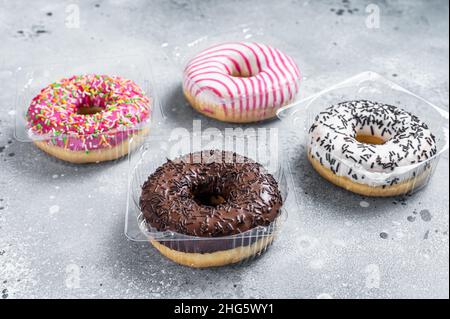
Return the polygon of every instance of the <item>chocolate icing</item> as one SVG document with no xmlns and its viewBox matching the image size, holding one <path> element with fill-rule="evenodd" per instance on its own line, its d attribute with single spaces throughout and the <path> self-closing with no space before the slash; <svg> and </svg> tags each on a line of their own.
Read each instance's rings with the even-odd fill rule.
<svg viewBox="0 0 450 319">
<path fill-rule="evenodd" d="M 140 200 L 140 208 L 147 223 L 157 231 L 171 231 L 196 238 L 160 242 L 173 249 L 188 252 L 209 252 L 233 248 L 244 245 L 249 245 L 257 239 L 251 230 L 259 226 L 270 226 L 279 214 L 282 203 L 282 198 L 276 181 L 272 175 L 266 172 L 263 166 L 245 157 L 232 152 L 207 150 L 202 152 L 192 153 L 173 160 L 169 160 L 155 171 L 143 185 Z M 208 202 L 208 198 L 214 198 Z"/>
</svg>

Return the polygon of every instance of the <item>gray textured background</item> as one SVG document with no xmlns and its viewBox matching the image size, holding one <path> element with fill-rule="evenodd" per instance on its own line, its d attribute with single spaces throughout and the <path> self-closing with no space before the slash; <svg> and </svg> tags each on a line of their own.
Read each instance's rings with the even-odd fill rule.
<svg viewBox="0 0 450 319">
<path fill-rule="evenodd" d="M 15 70 L 20 66 L 44 64 L 65 56 L 114 55 L 140 48 L 152 63 L 164 107 L 170 107 L 167 120 L 169 126 L 190 125 L 192 118 L 202 118 L 187 107 L 180 93 L 179 72 L 159 51 L 170 49 L 173 43 L 184 43 L 208 34 L 216 34 L 243 23 L 263 23 L 265 34 L 273 37 L 297 60 L 305 75 L 304 94 L 309 94 L 359 72 L 370 69 L 378 72 L 448 110 L 448 1 L 375 1 L 381 10 L 380 29 L 368 29 L 365 24 L 367 1 L 194 1 L 96 1 L 1 1 L 0 6 L 0 273 L 0 298 L 49 297 L 305 297 L 365 298 L 449 297 L 449 182 L 448 153 L 441 158 L 436 175 L 426 189 L 406 199 L 369 200 L 340 190 L 320 179 L 302 157 L 299 139 L 289 134 L 283 136 L 283 144 L 289 148 L 290 160 L 294 165 L 294 192 L 299 194 L 298 208 L 291 195 L 289 218 L 279 239 L 263 257 L 246 266 L 204 270 L 187 269 L 164 259 L 147 244 L 127 241 L 123 233 L 127 168 L 127 161 L 89 166 L 65 165 L 46 156 L 30 144 L 14 141 L 15 93 Z M 75 3 L 80 7 L 81 28 L 71 30 L 64 25 L 68 3 Z M 80 280 L 78 288 L 71 279 L 78 271 Z M 271 122 L 264 125 L 281 127 L 281 122 Z M 205 126 L 220 124 L 205 119 Z"/>
</svg>

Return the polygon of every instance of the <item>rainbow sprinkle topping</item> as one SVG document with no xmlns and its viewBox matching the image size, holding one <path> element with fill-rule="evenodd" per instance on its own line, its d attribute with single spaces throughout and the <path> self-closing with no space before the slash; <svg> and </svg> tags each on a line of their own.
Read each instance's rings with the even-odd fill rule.
<svg viewBox="0 0 450 319">
<path fill-rule="evenodd" d="M 121 142 L 139 129 L 141 125 L 149 120 L 151 109 L 151 100 L 144 93 L 140 87 L 130 80 L 115 76 L 89 74 L 69 77 L 51 84 L 43 89 L 32 101 L 27 111 L 27 119 L 31 135 L 42 137 L 48 137 L 49 143 L 73 150 L 80 150 L 87 151 L 107 147 L 111 147 Z"/>
</svg>

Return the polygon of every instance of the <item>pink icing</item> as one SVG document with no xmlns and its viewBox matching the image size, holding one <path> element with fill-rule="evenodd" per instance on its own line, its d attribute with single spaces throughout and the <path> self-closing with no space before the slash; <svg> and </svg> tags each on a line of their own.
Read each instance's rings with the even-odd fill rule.
<svg viewBox="0 0 450 319">
<path fill-rule="evenodd" d="M 117 76 L 97 75 L 91 74 L 65 78 L 46 87 L 32 100 L 27 113 L 27 117 L 30 133 L 34 138 L 47 140 L 51 144 L 75 151 L 87 151 L 112 147 L 124 141 L 131 135 L 140 130 L 150 117 L 151 101 L 144 93 L 141 88 L 132 81 Z M 96 111 L 91 114 L 83 112 L 92 108 Z"/>
</svg>

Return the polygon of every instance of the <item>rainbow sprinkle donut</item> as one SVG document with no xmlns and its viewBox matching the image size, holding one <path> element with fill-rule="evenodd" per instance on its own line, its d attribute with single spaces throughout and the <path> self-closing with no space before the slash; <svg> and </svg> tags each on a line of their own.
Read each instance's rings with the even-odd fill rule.
<svg viewBox="0 0 450 319">
<path fill-rule="evenodd" d="M 29 132 L 36 145 L 44 151 L 60 159 L 75 163 L 89 163 L 116 159 L 128 153 L 130 147 L 129 141 L 134 135 L 132 147 L 147 133 L 148 129 L 145 125 L 150 118 L 151 106 L 151 101 L 133 81 L 116 76 L 90 74 L 65 78 L 42 89 L 38 95 L 34 97 L 28 109 L 27 116 Z"/>
<path fill-rule="evenodd" d="M 245 123 L 259 121 L 274 117 L 279 108 L 292 102 L 296 97 L 301 79 L 300 71 L 293 59 L 279 50 L 270 46 L 257 43 L 238 42 L 217 45 L 202 51 L 187 64 L 184 71 L 183 90 L 188 101 L 196 110 L 205 115 L 226 122 Z"/>
</svg>

